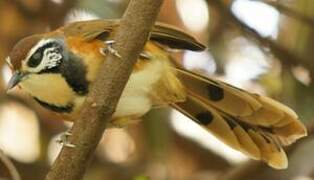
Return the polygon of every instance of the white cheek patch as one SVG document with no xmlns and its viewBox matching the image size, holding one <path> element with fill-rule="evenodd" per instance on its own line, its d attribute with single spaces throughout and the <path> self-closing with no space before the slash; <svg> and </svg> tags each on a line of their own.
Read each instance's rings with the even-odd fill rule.
<svg viewBox="0 0 314 180">
<path fill-rule="evenodd" d="M 44 51 L 44 56 L 42 61 L 41 66 L 43 66 L 44 69 L 50 69 L 57 66 L 57 65 L 61 63 L 62 57 L 62 56 L 58 50 L 58 48 L 56 47 L 52 47 L 47 49 Z"/>
</svg>

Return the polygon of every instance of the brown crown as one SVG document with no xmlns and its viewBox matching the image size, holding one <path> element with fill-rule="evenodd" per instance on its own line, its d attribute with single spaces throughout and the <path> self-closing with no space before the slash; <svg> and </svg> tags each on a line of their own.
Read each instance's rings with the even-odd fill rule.
<svg viewBox="0 0 314 180">
<path fill-rule="evenodd" d="M 14 47 L 11 52 L 9 56 L 14 70 L 19 70 L 21 66 L 22 60 L 24 60 L 26 57 L 28 53 L 34 45 L 35 45 L 40 41 L 42 37 L 39 35 L 34 35 L 25 38 L 19 41 Z"/>
</svg>

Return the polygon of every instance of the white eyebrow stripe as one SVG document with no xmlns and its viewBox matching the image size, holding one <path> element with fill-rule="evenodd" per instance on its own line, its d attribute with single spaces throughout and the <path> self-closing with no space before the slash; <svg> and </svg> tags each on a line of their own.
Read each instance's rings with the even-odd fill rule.
<svg viewBox="0 0 314 180">
<path fill-rule="evenodd" d="M 27 60 L 40 48 L 44 46 L 49 43 L 57 41 L 54 39 L 44 39 L 40 40 L 34 47 L 33 46 L 27 55 L 25 59 L 26 60 Z"/>
</svg>

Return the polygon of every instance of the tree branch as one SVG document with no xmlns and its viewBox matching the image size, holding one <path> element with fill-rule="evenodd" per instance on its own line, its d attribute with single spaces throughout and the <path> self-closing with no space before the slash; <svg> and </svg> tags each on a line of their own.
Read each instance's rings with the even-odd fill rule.
<svg viewBox="0 0 314 180">
<path fill-rule="evenodd" d="M 12 180 L 21 180 L 21 178 L 16 168 L 9 158 L 5 155 L 3 151 L 0 148 L 0 160 L 4 165 L 7 169 L 8 170 Z"/>
<path fill-rule="evenodd" d="M 74 180 L 82 179 L 85 171 L 97 145 L 100 140 L 108 121 L 111 117 L 127 81 L 132 71 L 132 68 L 135 63 L 147 40 L 151 29 L 155 21 L 161 6 L 163 0 L 131 0 L 129 5 L 122 19 L 121 24 L 115 38 L 115 49 L 118 50 L 122 58 L 120 59 L 112 55 L 109 55 L 101 68 L 97 79 L 93 85 L 84 105 L 80 118 L 76 120 L 72 128 L 72 135 L 70 139 L 71 143 L 76 145 L 75 149 L 64 147 L 53 165 L 51 170 L 47 175 L 46 180 L 59 180 L 61 179 Z"/>
</svg>

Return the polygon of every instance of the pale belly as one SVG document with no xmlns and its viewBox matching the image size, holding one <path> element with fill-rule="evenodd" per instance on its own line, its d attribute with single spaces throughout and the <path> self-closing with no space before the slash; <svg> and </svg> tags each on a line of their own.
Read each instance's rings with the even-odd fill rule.
<svg viewBox="0 0 314 180">
<path fill-rule="evenodd" d="M 154 103 L 152 99 L 152 93 L 154 86 L 162 77 L 164 69 L 163 64 L 158 61 L 155 61 L 146 66 L 144 70 L 135 72 L 131 74 L 130 78 L 125 88 L 119 101 L 115 112 L 113 116 L 115 118 L 130 116 L 139 117 L 143 115 L 149 111 Z"/>
</svg>

